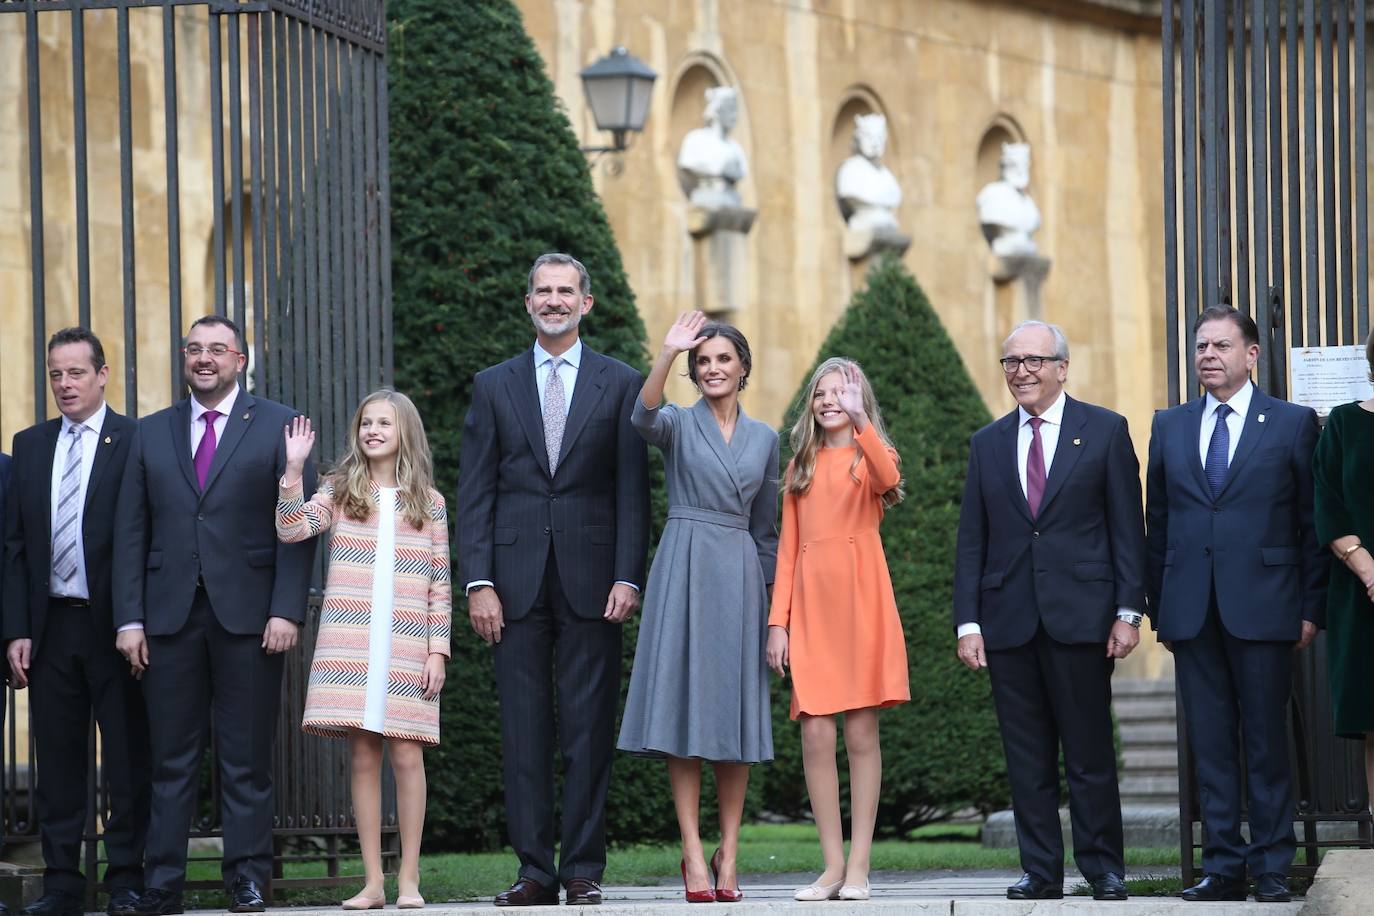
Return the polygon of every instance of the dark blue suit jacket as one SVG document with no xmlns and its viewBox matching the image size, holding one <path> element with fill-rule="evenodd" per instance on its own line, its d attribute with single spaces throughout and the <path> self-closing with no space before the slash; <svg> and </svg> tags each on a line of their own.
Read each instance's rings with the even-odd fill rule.
<svg viewBox="0 0 1374 916">
<path fill-rule="evenodd" d="M 1200 457 L 1200 434 L 1205 396 L 1154 415 L 1147 476 L 1148 605 L 1152 622 L 1162 641 L 1187 640 L 1199 634 L 1208 612 L 1213 584 L 1221 620 L 1229 634 L 1248 640 L 1297 641 L 1303 619 L 1324 626 L 1325 592 L 1329 561 L 1315 537 L 1312 458 L 1320 428 L 1313 410 L 1273 398 L 1256 388 L 1223 489 L 1214 500 Z"/>
<path fill-rule="evenodd" d="M 493 581 L 507 619 L 523 618 L 536 599 L 552 542 L 563 590 L 574 612 L 585 618 L 601 618 L 613 582 L 624 581 L 643 587 L 649 533 L 649 502 L 646 446 L 629 421 L 643 378 L 629 366 L 584 346 L 555 474 L 550 475 L 532 348 L 512 359 L 477 373 L 463 432 L 457 505 L 460 587 L 476 580 Z"/>
<path fill-rule="evenodd" d="M 294 409 L 240 390 L 213 458 L 203 493 L 197 481 L 190 438 L 191 410 L 189 397 L 140 420 L 129 451 L 115 515 L 113 591 L 114 627 L 140 620 L 151 637 L 179 633 L 189 615 L 200 578 L 216 615 L 223 628 L 239 636 L 262 633 L 269 615 L 303 623 L 313 566 L 315 539 L 295 544 L 280 544 L 274 527 L 278 482 L 285 469 L 284 427 L 299 413 Z M 307 460 L 303 477 L 305 494 L 312 494 L 315 484 L 314 462 Z"/>
<path fill-rule="evenodd" d="M 1054 640 L 1065 644 L 1106 643 L 1118 606 L 1144 610 L 1144 536 L 1138 463 L 1124 416 L 1067 396 L 1060 433 L 1039 513 L 1033 520 L 1020 484 L 1017 457 L 1018 409 L 973 434 L 958 533 L 954 590 L 954 624 L 979 623 L 987 649 L 1010 649 L 1030 641 L 1040 623 Z"/>
</svg>

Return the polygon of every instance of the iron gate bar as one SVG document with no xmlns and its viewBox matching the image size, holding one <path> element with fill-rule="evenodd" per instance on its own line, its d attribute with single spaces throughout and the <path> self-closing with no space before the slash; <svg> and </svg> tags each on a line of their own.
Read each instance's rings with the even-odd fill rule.
<svg viewBox="0 0 1374 916">
<path fill-rule="evenodd" d="M 1239 271 L 1242 282 L 1240 297 L 1257 322 L 1261 340 L 1271 341 L 1272 312 L 1269 307 L 1267 230 L 1269 217 L 1268 185 L 1265 168 L 1268 162 L 1267 138 L 1267 113 L 1262 101 L 1266 80 L 1267 35 L 1263 0 L 1252 0 L 1249 42 L 1253 45 L 1250 55 L 1250 81 L 1247 95 L 1238 105 L 1250 104 L 1252 108 L 1250 123 L 1250 157 L 1245 156 L 1244 137 L 1237 143 L 1237 162 L 1243 162 L 1252 157 L 1255 163 L 1251 192 L 1251 206 L 1254 210 L 1253 277 L 1253 300 L 1246 279 L 1247 271 Z M 1272 347 L 1261 348 L 1259 371 L 1263 378 L 1271 374 Z M 1237 30 L 1239 45 L 1246 44 L 1246 30 L 1242 27 Z M 1236 14 L 1238 25 L 1244 26 L 1244 6 Z M 1243 230 L 1242 238 L 1248 237 L 1248 232 Z"/>
<path fill-rule="evenodd" d="M 1368 222 L 1367 179 L 1363 165 L 1367 161 L 1367 130 L 1358 128 L 1355 132 L 1355 163 L 1361 164 L 1358 169 L 1359 180 L 1355 182 L 1356 267 L 1353 278 L 1365 278 L 1369 277 L 1368 262 Z M 1367 17 L 1366 0 L 1355 0 L 1355 60 L 1354 97 L 1356 109 L 1355 125 L 1367 125 L 1366 48 L 1366 29 Z M 1358 334 L 1356 340 L 1366 339 L 1370 331 L 1370 314 L 1369 287 L 1367 282 L 1356 282 L 1356 306 L 1358 314 Z"/>
<path fill-rule="evenodd" d="M 179 391 L 183 383 L 183 369 L 176 356 L 179 351 L 182 333 L 182 280 L 181 276 L 179 131 L 177 105 L 178 93 L 177 89 L 175 25 L 175 6 L 168 5 L 163 8 L 163 67 L 167 189 L 166 193 L 169 279 L 169 354 L 170 391 Z"/>
<path fill-rule="evenodd" d="M 378 263 L 372 274 L 379 278 L 380 311 L 369 315 L 380 315 L 380 325 L 375 335 L 369 334 L 374 373 L 381 372 L 376 383 L 389 384 L 394 377 L 394 305 L 392 297 L 390 219 L 389 106 L 384 104 L 377 107 L 377 130 L 372 147 L 376 152 L 378 163 L 376 182 L 377 220 L 373 234 L 378 239 Z M 384 102 L 389 96 L 389 83 L 387 67 L 378 65 L 374 57 L 373 68 L 376 74 L 375 90 Z"/>
<path fill-rule="evenodd" d="M 1320 267 L 1316 215 L 1319 202 L 1317 186 L 1317 81 L 1316 10 L 1314 0 L 1305 0 L 1303 24 L 1304 52 L 1303 56 L 1304 72 L 1304 175 L 1306 183 L 1306 196 L 1302 197 L 1306 227 L 1306 257 L 1307 295 L 1301 304 L 1308 317 L 1305 343 L 1318 339 L 1320 335 Z"/>
<path fill-rule="evenodd" d="M 1162 0 L 1161 37 L 1164 64 L 1161 69 L 1163 88 L 1163 122 L 1162 126 L 1164 190 L 1163 198 L 1165 235 L 1164 239 L 1165 319 L 1167 326 L 1176 328 L 1179 320 L 1178 284 L 1178 246 L 1175 228 L 1178 218 L 1176 197 L 1177 185 L 1174 166 L 1177 141 L 1175 123 L 1175 55 L 1174 0 Z M 1167 373 L 1170 401 L 1175 400 L 1179 367 L 1179 355 L 1177 347 L 1166 347 Z"/>
<path fill-rule="evenodd" d="M 1334 0 L 1326 0 L 1322 3 L 1321 48 L 1322 81 L 1321 86 L 1322 194 L 1321 198 L 1323 226 L 1323 275 L 1326 294 L 1323 299 L 1326 307 L 1326 326 L 1329 339 L 1334 340 L 1338 321 L 1339 305 L 1336 251 L 1330 240 L 1335 238 L 1336 225 L 1335 206 L 1335 183 L 1334 88 L 1333 59 L 1335 46 L 1332 25 L 1332 7 Z"/>
<path fill-rule="evenodd" d="M 221 20 L 211 16 L 208 30 L 210 107 L 209 111 L 212 157 L 212 187 L 214 267 L 214 314 L 227 316 L 227 286 L 225 256 L 224 197 L 224 130 L 222 106 L 222 49 Z"/>
<path fill-rule="evenodd" d="M 42 183 L 40 80 L 37 10 L 30 4 L 25 10 L 27 101 L 29 137 L 28 147 L 30 183 L 30 211 L 31 227 L 42 227 L 44 207 Z M 44 239 L 41 232 L 30 230 L 30 254 L 32 265 L 32 304 L 34 371 L 33 379 L 36 419 L 42 420 L 43 404 L 46 400 L 47 392 L 44 337 L 46 292 L 45 287 Z"/>
<path fill-rule="evenodd" d="M 250 121 L 254 125 L 260 125 L 261 129 L 250 131 L 250 150 L 252 237 L 251 283 L 254 295 L 253 300 L 252 349 L 254 354 L 253 383 L 256 391 L 265 391 L 266 320 L 264 302 L 265 274 L 264 259 L 265 233 L 263 173 L 263 133 L 269 129 L 263 118 L 262 91 L 262 53 L 260 39 L 263 17 L 261 13 L 247 13 Z"/>
<path fill-rule="evenodd" d="M 76 254 L 78 297 L 78 321 L 82 326 L 90 327 L 89 217 L 88 198 L 87 139 L 84 24 L 81 2 L 74 2 L 71 16 L 73 117 L 73 143 L 76 217 L 77 221 Z"/>
<path fill-rule="evenodd" d="M 1247 81 L 1246 76 L 1247 60 L 1244 0 L 1240 0 L 1232 13 L 1232 53 L 1234 57 L 1232 86 L 1234 115 L 1234 192 L 1236 229 L 1235 234 L 1235 300 L 1243 311 L 1253 315 L 1249 286 L 1250 255 L 1248 242 L 1249 232 L 1247 189 L 1249 178 L 1245 149 L 1248 130 L 1246 104 Z M 1220 51 L 1225 54 L 1225 41 Z M 1226 206 L 1226 213 L 1232 209 Z M 1259 55 L 1248 55 L 1253 58 Z"/>
<path fill-rule="evenodd" d="M 245 297 L 245 261 L 243 247 L 243 206 L 244 188 L 242 134 L 242 93 L 240 16 L 237 12 L 223 16 L 227 26 L 229 54 L 228 69 L 230 112 L 229 142 L 230 166 L 230 181 L 232 186 L 231 211 L 231 243 L 233 278 L 232 300 L 233 320 L 246 335 L 248 328 Z M 222 121 L 215 120 L 216 131 L 222 129 Z"/>
<path fill-rule="evenodd" d="M 1336 77 L 1342 102 L 1338 107 L 1336 151 L 1340 164 L 1336 177 L 1338 187 L 1335 201 L 1336 215 L 1340 225 L 1338 239 L 1351 240 L 1351 134 L 1350 111 L 1348 104 L 1350 35 L 1348 1 L 1340 0 L 1340 14 L 1337 18 L 1337 32 Z M 1338 287 L 1342 321 L 1342 342 L 1354 345 L 1353 262 L 1352 245 L 1338 245 L 1335 253 L 1339 259 L 1340 274 L 1344 281 Z M 1336 93 L 1327 92 L 1328 100 Z"/>
<path fill-rule="evenodd" d="M 117 7 L 117 36 L 121 194 L 121 224 L 123 271 L 124 340 L 125 414 L 138 417 L 136 293 L 133 178 L 132 163 L 133 149 L 131 115 L 132 108 L 131 91 L 129 24 L 127 4 Z M 46 405 L 45 392 L 36 396 L 36 404 Z"/>
</svg>

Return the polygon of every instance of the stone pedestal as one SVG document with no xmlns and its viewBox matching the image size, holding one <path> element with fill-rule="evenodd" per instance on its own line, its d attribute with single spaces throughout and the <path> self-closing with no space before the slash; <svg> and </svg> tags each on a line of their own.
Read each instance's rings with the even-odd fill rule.
<svg viewBox="0 0 1374 916">
<path fill-rule="evenodd" d="M 693 206 L 688 211 L 688 230 L 692 238 L 693 276 L 695 292 L 695 307 L 713 317 L 728 316 L 744 308 L 748 292 L 747 259 L 747 235 L 757 214 L 757 210 L 733 206 L 709 208 Z"/>
<path fill-rule="evenodd" d="M 844 236 L 845 254 L 852 261 L 878 260 L 884 253 L 893 252 L 899 257 L 903 255 L 911 243 L 911 237 L 893 226 L 880 226 L 871 228 L 859 228 L 847 227 Z"/>
<path fill-rule="evenodd" d="M 1008 287 L 1012 297 L 1011 307 L 1013 315 L 1021 316 L 1015 320 L 1042 319 L 1040 290 L 1051 266 L 1051 260 L 1037 254 L 1005 256 L 990 253 L 988 266 L 990 278 L 1000 287 Z M 999 288 L 998 299 L 1002 298 L 1004 291 Z"/>
</svg>

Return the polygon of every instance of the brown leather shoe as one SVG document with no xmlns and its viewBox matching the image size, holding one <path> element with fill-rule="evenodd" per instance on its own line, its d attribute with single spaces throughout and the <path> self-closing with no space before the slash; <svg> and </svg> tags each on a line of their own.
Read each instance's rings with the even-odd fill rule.
<svg viewBox="0 0 1374 916">
<path fill-rule="evenodd" d="M 566 894 L 565 905 L 597 905 L 603 902 L 602 890 L 594 880 L 579 877 L 571 879 L 565 885 Z"/>
<path fill-rule="evenodd" d="M 522 906 L 555 905 L 559 904 L 559 896 L 556 888 L 546 888 L 530 878 L 521 877 L 506 891 L 495 896 L 494 903 L 498 906 Z"/>
</svg>

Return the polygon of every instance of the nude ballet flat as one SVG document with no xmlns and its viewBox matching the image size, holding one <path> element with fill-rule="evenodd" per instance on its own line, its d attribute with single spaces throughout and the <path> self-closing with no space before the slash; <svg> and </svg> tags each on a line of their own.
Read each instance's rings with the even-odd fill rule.
<svg viewBox="0 0 1374 916">
<path fill-rule="evenodd" d="M 386 903 L 385 896 L 373 897 L 362 893 L 341 902 L 341 909 L 348 911 L 354 911 L 378 909 L 383 909 Z"/>
<path fill-rule="evenodd" d="M 406 895 L 398 896 L 396 903 L 397 909 L 417 909 L 426 907 L 426 902 L 423 897 L 418 895 Z"/>
<path fill-rule="evenodd" d="M 839 899 L 841 888 L 843 884 L 843 879 L 829 884 L 824 884 L 815 883 L 799 889 L 794 894 L 794 899 L 798 901 L 811 902 Z"/>
<path fill-rule="evenodd" d="M 865 901 L 870 899 L 870 888 L 867 879 L 863 886 L 851 885 L 845 885 L 840 888 L 838 895 L 839 899 L 853 901 Z"/>
</svg>

